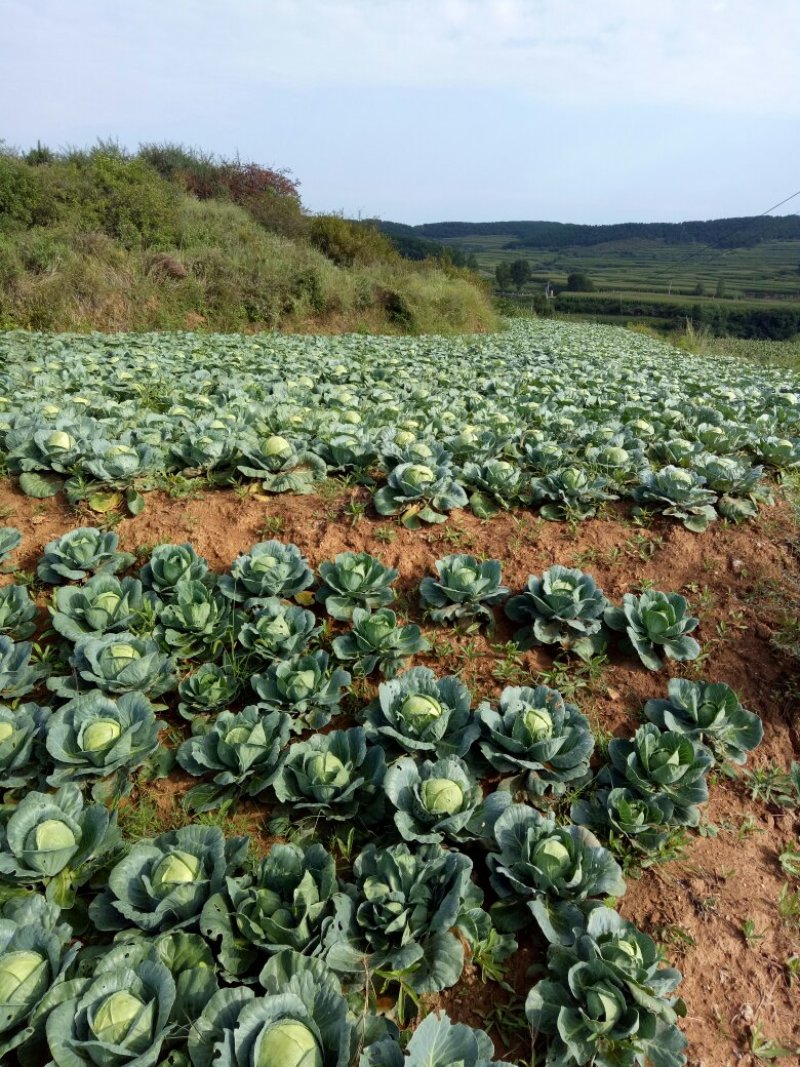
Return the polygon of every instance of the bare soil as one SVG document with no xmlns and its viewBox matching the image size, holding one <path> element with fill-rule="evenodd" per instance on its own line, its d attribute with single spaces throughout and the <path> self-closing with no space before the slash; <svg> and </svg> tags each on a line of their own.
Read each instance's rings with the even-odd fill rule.
<svg viewBox="0 0 800 1067">
<path fill-rule="evenodd" d="M 503 561 L 505 583 L 518 592 L 529 575 L 556 563 L 587 569 L 613 600 L 648 583 L 661 590 L 683 592 L 701 622 L 697 635 L 705 650 L 700 664 L 673 665 L 656 674 L 614 653 L 600 677 L 568 676 L 582 685 L 572 697 L 602 734 L 630 735 L 641 721 L 646 699 L 665 695 L 669 675 L 727 682 L 765 723 L 764 743 L 748 760 L 747 770 L 777 765 L 784 770 L 800 755 L 800 677 L 797 660 L 779 646 L 787 621 L 797 619 L 799 533 L 786 502 L 764 512 L 759 521 L 737 527 L 719 523 L 700 536 L 662 520 L 644 529 L 633 525 L 622 507 L 575 527 L 541 522 L 528 512 L 504 513 L 485 523 L 458 511 L 445 526 L 412 532 L 393 522 L 359 514 L 369 496 L 363 491 L 334 489 L 312 497 L 260 497 L 219 490 L 183 500 L 150 493 L 144 515 L 118 523 L 122 547 L 131 550 L 163 541 L 188 541 L 220 571 L 255 542 L 273 537 L 298 544 L 314 566 L 344 550 L 367 550 L 400 571 L 398 613 L 421 622 L 415 588 L 437 558 L 458 551 Z M 736 781 L 718 773 L 713 778 L 703 834 L 691 834 L 682 857 L 629 879 L 621 911 L 663 944 L 669 959 L 682 970 L 690 1066 L 717 1067 L 758 1062 L 750 1050 L 754 1039 L 773 1039 L 788 1050 L 800 1048 L 800 978 L 791 986 L 786 961 L 800 954 L 800 917 L 782 919 L 777 908 L 782 888 L 800 889 L 780 868 L 778 853 L 799 840 L 800 813 L 753 800 L 741 773 Z M 443 674 L 459 671 L 478 697 L 496 696 L 505 684 L 552 684 L 553 655 L 545 649 L 524 653 L 516 666 L 500 646 L 511 638 L 511 628 L 501 621 L 493 638 L 423 624 L 435 654 L 417 659 Z M 484 982 L 470 966 L 458 986 L 437 999 L 456 1018 L 491 1029 L 499 1053 L 530 1057 L 530 1036 L 512 1025 L 521 1004 L 495 982 Z M 98 523 L 98 517 L 83 518 L 61 500 L 33 501 L 7 483 L 0 484 L 0 510 L 24 535 L 18 566 L 31 569 L 46 542 L 77 525 Z M 532 931 L 512 963 L 507 981 L 523 997 L 532 981 L 527 972 L 544 961 L 544 947 Z M 167 812 L 187 784 L 176 777 L 174 784 L 158 783 L 158 804 Z M 241 815 L 264 848 L 264 813 L 255 806 Z M 742 930 L 747 921 L 753 924 L 749 940 Z"/>
</svg>

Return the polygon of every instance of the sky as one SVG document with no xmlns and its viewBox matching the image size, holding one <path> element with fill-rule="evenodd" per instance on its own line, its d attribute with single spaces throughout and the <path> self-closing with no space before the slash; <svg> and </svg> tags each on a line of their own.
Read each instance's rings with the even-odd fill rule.
<svg viewBox="0 0 800 1067">
<path fill-rule="evenodd" d="M 449 220 L 544 219 L 571 222 L 673 221 L 757 214 L 800 189 L 800 0 L 0 0 L 0 139 L 18 147 L 88 145 L 102 136 L 134 149 L 141 142 L 178 142 L 292 171 L 308 209 L 415 223 Z M 800 197 L 777 212 L 800 211 Z"/>
</svg>

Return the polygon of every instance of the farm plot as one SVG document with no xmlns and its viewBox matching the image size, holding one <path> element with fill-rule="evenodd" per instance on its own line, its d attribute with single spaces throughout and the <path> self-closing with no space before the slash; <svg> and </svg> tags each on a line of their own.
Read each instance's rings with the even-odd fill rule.
<svg viewBox="0 0 800 1067">
<path fill-rule="evenodd" d="M 758 515 L 797 456 L 797 382 L 726 363 L 695 361 L 619 331 L 551 326 L 467 341 L 267 338 L 7 338 L 3 451 L 12 478 L 0 485 L 6 577 L 0 593 L 0 784 L 4 791 L 0 864 L 4 918 L 0 946 L 0 1047 L 12 1063 L 293 1065 L 516 1062 L 587 1063 L 722 1064 L 744 1052 L 768 1058 L 797 1046 L 799 773 L 797 728 L 795 526 L 784 501 Z M 127 470 L 96 464 L 135 456 Z"/>
</svg>

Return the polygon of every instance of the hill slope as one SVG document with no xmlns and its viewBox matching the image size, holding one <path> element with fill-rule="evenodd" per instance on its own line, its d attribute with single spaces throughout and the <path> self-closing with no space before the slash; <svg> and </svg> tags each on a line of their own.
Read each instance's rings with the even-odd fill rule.
<svg viewBox="0 0 800 1067">
<path fill-rule="evenodd" d="M 237 160 L 225 161 L 180 146 L 152 145 L 130 155 L 114 145 L 100 144 L 93 149 L 55 154 L 41 146 L 25 155 L 0 148 L 0 328 L 25 328 L 61 331 L 195 329 L 234 331 L 259 329 L 444 333 L 492 329 L 497 323 L 486 288 L 477 275 L 441 258 L 411 263 L 374 227 L 333 216 L 312 216 L 303 209 L 296 183 L 284 173 Z"/>
</svg>

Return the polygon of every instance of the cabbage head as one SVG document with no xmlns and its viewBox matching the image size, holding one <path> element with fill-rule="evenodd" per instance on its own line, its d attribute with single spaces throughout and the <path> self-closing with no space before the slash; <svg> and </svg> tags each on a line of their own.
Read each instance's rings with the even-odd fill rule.
<svg viewBox="0 0 800 1067">
<path fill-rule="evenodd" d="M 347 1067 L 355 1037 L 339 982 L 321 961 L 286 952 L 268 963 L 262 975 L 267 994 L 259 997 L 250 987 L 242 986 L 222 990 L 211 999 L 189 1033 L 188 1051 L 193 1067 L 271 1067 L 280 1063 L 290 1067 Z"/>
<path fill-rule="evenodd" d="M 296 814 L 305 814 L 332 820 L 356 820 L 362 823 L 373 823 L 382 815 L 381 790 L 385 772 L 385 754 L 380 746 L 368 744 L 364 730 L 360 726 L 351 729 L 313 735 L 307 740 L 294 743 L 289 748 L 287 756 L 274 782 L 275 795 Z"/>
<path fill-rule="evenodd" d="M 307 955 L 319 955 L 324 952 L 326 932 L 331 924 L 339 889 L 334 859 L 321 844 L 314 844 L 304 848 L 295 844 L 275 844 L 254 873 L 226 880 L 224 889 L 208 898 L 201 915 L 200 930 L 210 942 L 218 941 L 218 957 L 227 980 L 251 982 L 266 958 L 288 948 Z"/>
<path fill-rule="evenodd" d="M 370 675 L 377 669 L 384 677 L 393 678 L 412 655 L 430 650 L 430 644 L 422 635 L 419 627 L 415 624 L 399 625 L 396 614 L 387 607 L 371 613 L 368 609 L 354 608 L 351 631 L 333 640 L 333 650 L 338 659 L 345 661 L 353 661 L 355 673 L 360 676 Z"/>
<path fill-rule="evenodd" d="M 134 559 L 131 554 L 118 551 L 119 537 L 114 531 L 107 532 L 91 527 L 82 527 L 68 532 L 46 545 L 37 569 L 38 576 L 44 582 L 55 585 L 62 585 L 68 582 L 81 580 L 92 574 L 104 573 L 111 574 L 130 566 Z"/>
<path fill-rule="evenodd" d="M 425 577 L 419 585 L 422 605 L 433 621 L 451 624 L 461 620 L 473 621 L 493 627 L 495 619 L 491 608 L 505 598 L 510 590 L 501 584 L 501 563 L 497 560 L 480 561 L 472 556 L 455 553 L 435 562 L 438 578 Z"/>
<path fill-rule="evenodd" d="M 630 593 L 624 594 L 622 608 L 607 607 L 603 619 L 609 628 L 624 634 L 628 645 L 649 670 L 659 670 L 664 666 L 662 656 L 682 662 L 694 659 L 700 654 L 701 648 L 697 641 L 690 635 L 698 625 L 699 619 L 689 615 L 687 601 L 680 594 L 648 590 L 638 597 Z"/>
<path fill-rule="evenodd" d="M 693 682 L 686 679 L 674 678 L 668 682 L 668 700 L 652 699 L 645 704 L 645 713 L 648 719 L 660 728 L 685 735 L 706 745 L 717 757 L 740 765 L 746 763 L 747 753 L 759 745 L 763 736 L 763 724 L 757 715 L 743 708 L 735 692 L 724 683 Z"/>
<path fill-rule="evenodd" d="M 608 896 L 620 896 L 626 891 L 620 868 L 611 855 L 586 827 L 573 825 L 559 826 L 552 815 L 544 815 L 527 805 L 511 804 L 495 821 L 493 830 L 494 850 L 488 857 L 490 880 L 500 900 L 500 905 L 496 907 L 497 920 L 511 929 L 520 929 L 526 923 L 526 904 L 546 934 L 560 921 L 562 903 L 571 904 Z"/>
<path fill-rule="evenodd" d="M 594 739 L 589 722 L 574 704 L 565 702 L 560 693 L 545 686 L 536 687 L 506 687 L 501 694 L 498 712 L 485 703 L 480 706 L 477 713 L 482 726 L 481 753 L 488 763 L 498 772 L 516 774 L 527 772 L 526 787 L 536 794 L 548 791 L 561 795 L 567 788 L 582 784 L 589 776 L 589 762 L 594 749 Z"/>
<path fill-rule="evenodd" d="M 464 756 L 480 734 L 480 724 L 471 710 L 471 694 L 457 675 L 439 678 L 427 667 L 414 667 L 396 678 L 380 684 L 377 698 L 370 703 L 363 713 L 365 730 L 368 738 L 381 744 L 391 753 L 403 752 L 417 756 Z"/>
<path fill-rule="evenodd" d="M 249 706 L 237 713 L 222 711 L 210 725 L 201 725 L 196 734 L 182 743 L 178 749 L 177 760 L 181 767 L 195 777 L 211 776 L 211 784 L 194 787 L 185 795 L 184 802 L 188 809 L 201 812 L 211 810 L 223 804 L 228 806 L 241 796 L 254 797 L 262 793 L 272 784 L 280 770 L 291 727 L 289 715 L 276 711 L 266 713 L 256 706 Z"/>
<path fill-rule="evenodd" d="M 115 699 L 95 690 L 64 704 L 54 712 L 47 732 L 46 747 L 54 766 L 47 779 L 49 784 L 56 787 L 71 781 L 80 784 L 108 779 L 106 792 L 98 791 L 97 800 L 107 796 L 125 796 L 133 787 L 132 775 L 159 747 L 159 731 L 167 725 L 156 718 L 153 706 L 143 694 L 135 692 L 121 694 Z"/>
<path fill-rule="evenodd" d="M 329 668 L 329 657 L 327 652 L 320 650 L 313 653 L 293 657 L 270 665 L 264 674 L 253 675 L 250 680 L 251 686 L 267 710 L 287 711 L 292 718 L 294 730 L 298 732 L 308 728 L 318 729 L 326 725 L 334 715 L 339 713 L 345 687 L 349 686 L 352 677 L 347 671 Z"/>
<path fill-rule="evenodd" d="M 104 931 L 140 930 L 149 935 L 196 926 L 206 900 L 223 887 L 227 875 L 236 873 L 243 862 L 247 849 L 247 838 L 225 838 L 219 827 L 190 825 L 135 844 L 110 872 L 106 888 L 90 903 L 89 914 L 97 929 Z"/>
<path fill-rule="evenodd" d="M 342 552 L 337 555 L 334 562 L 324 562 L 318 567 L 322 583 L 315 594 L 317 602 L 323 604 L 327 613 L 336 620 L 345 621 L 352 619 L 355 608 L 375 609 L 386 606 L 394 601 L 396 594 L 391 587 L 398 574 L 397 570 L 384 566 L 382 562 L 366 552 Z"/>
<path fill-rule="evenodd" d="M 290 598 L 308 588 L 314 581 L 312 570 L 296 545 L 271 540 L 253 545 L 248 553 L 237 557 L 232 564 L 229 573 L 220 577 L 219 586 L 224 595 L 236 601 L 277 597 Z"/>
<path fill-rule="evenodd" d="M 118 846 L 120 837 L 115 814 L 111 815 L 101 804 L 85 806 L 83 797 L 77 785 L 68 782 L 54 793 L 28 792 L 17 806 L 5 812 L 4 822 L 0 826 L 0 881 L 13 886 L 46 886 L 47 899 L 65 908 L 72 907 L 76 888 L 82 885 L 103 865 Z"/>
<path fill-rule="evenodd" d="M 171 1036 L 173 1029 L 169 1022 L 176 995 L 174 979 L 163 963 L 145 960 L 132 967 L 121 967 L 82 981 L 76 994 L 53 1009 L 47 1018 L 46 1029 L 47 1040 L 55 1067 L 156 1067 L 164 1041 Z"/>
</svg>

